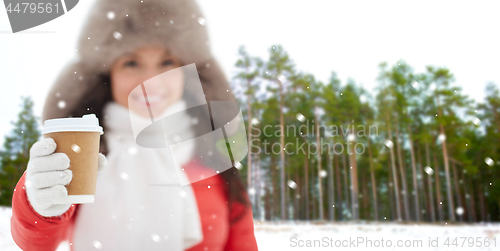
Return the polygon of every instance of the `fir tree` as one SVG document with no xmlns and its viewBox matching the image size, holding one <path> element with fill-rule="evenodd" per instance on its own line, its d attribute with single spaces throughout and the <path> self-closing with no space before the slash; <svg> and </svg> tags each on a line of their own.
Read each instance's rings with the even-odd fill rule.
<svg viewBox="0 0 500 251">
<path fill-rule="evenodd" d="M 22 97 L 21 111 L 18 115 L 17 121 L 11 123 L 14 127 L 11 133 L 5 136 L 3 148 L 0 152 L 0 205 L 11 205 L 13 191 L 18 181 L 23 174 L 29 160 L 29 151 L 31 147 L 40 137 L 40 131 L 37 124 L 38 119 L 33 112 L 33 102 L 30 97 Z"/>
</svg>

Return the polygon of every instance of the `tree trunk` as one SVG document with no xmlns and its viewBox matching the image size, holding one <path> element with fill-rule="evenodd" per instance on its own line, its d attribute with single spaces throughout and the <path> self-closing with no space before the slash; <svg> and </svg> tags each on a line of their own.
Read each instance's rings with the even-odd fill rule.
<svg viewBox="0 0 500 251">
<path fill-rule="evenodd" d="M 305 165 L 304 174 L 305 179 L 304 177 L 305 186 L 304 184 L 305 190 L 304 189 L 305 201 L 305 218 L 308 222 L 310 218 L 309 205 L 309 194 L 311 190 L 309 188 L 309 162 L 307 157 L 309 153 L 308 152 L 308 148 L 305 148 L 306 155 L 304 158 L 304 167 Z"/>
<path fill-rule="evenodd" d="M 391 213 L 390 218 L 392 220 L 397 220 L 397 214 L 396 216 L 395 210 L 397 207 L 394 202 L 395 202 L 395 198 L 394 191 L 394 184 L 393 177 L 394 177 L 393 173 L 393 169 L 389 167 L 388 170 L 388 181 L 389 181 L 388 185 L 389 199 L 390 215 Z"/>
<path fill-rule="evenodd" d="M 339 156 L 337 153 L 336 156 L 334 156 L 336 180 L 337 187 L 336 191 L 337 193 L 337 202 L 335 206 L 337 209 L 338 207 L 339 216 L 339 220 L 342 221 L 343 219 L 343 203 L 341 193 L 341 179 L 339 163 Z"/>
<path fill-rule="evenodd" d="M 421 203 L 423 198 L 424 205 L 423 208 L 425 208 L 425 212 L 421 212 L 426 216 L 421 216 L 424 221 L 426 217 L 429 220 L 430 211 L 430 207 L 428 197 L 425 195 L 429 193 L 427 193 L 426 188 L 423 183 L 424 181 L 424 174 L 422 170 L 422 160 L 421 151 L 422 151 L 420 142 L 417 141 L 415 150 L 417 154 L 417 167 L 418 175 L 417 173 L 418 181 L 418 185 L 421 192 L 420 195 L 420 199 Z"/>
<path fill-rule="evenodd" d="M 272 213 L 271 192 L 268 185 L 265 188 L 265 196 L 264 200 L 265 206 L 264 204 L 265 216 L 264 214 L 265 218 L 266 221 L 270 221 L 273 220 Z"/>
<path fill-rule="evenodd" d="M 322 147 L 320 143 L 320 130 L 319 125 L 320 123 L 317 112 L 317 105 L 315 108 L 315 118 L 316 136 L 317 152 L 317 156 L 318 166 L 317 164 L 318 172 L 318 193 L 319 201 L 318 199 L 319 207 L 319 218 L 320 220 L 324 220 L 323 197 L 322 186 L 322 179 L 321 174 L 322 168 L 321 169 L 322 160 L 321 155 L 322 149 Z"/>
<path fill-rule="evenodd" d="M 278 184 L 277 180 L 279 180 L 276 173 L 276 161 L 274 156 L 271 156 L 271 173 L 272 177 L 273 197 L 273 203 L 272 216 L 273 220 L 276 220 L 279 210 L 279 193 L 280 189 L 278 189 Z"/>
<path fill-rule="evenodd" d="M 351 187 L 351 197 L 352 207 L 351 205 L 352 213 L 352 219 L 355 220 L 359 220 L 359 193 L 358 176 L 357 165 L 356 156 L 356 152 L 354 147 L 355 143 L 355 140 L 352 140 L 353 149 L 352 153 L 348 150 L 349 158 L 350 169 Z M 352 130 L 353 139 L 356 132 L 354 131 L 354 127 L 353 125 L 353 132 Z M 348 144 L 348 148 L 349 149 L 350 144 Z"/>
<path fill-rule="evenodd" d="M 368 138 L 368 144 L 369 162 L 370 174 L 371 178 L 372 194 L 373 201 L 374 215 L 374 220 L 377 221 L 379 220 L 378 210 L 377 193 L 376 188 L 377 188 L 376 184 L 375 173 L 373 163 L 373 159 L 371 145 L 371 140 L 372 139 Z"/>
<path fill-rule="evenodd" d="M 317 196 L 314 192 L 313 194 L 313 198 L 311 199 L 312 211 L 312 219 L 314 219 L 316 220 L 318 215 L 317 214 L 316 206 L 317 202 L 316 201 L 316 196 Z M 314 165 L 311 165 L 311 184 L 317 184 L 316 183 L 314 176 Z M 310 191 L 316 190 L 316 187 L 313 185 L 312 186 L 312 190 Z"/>
<path fill-rule="evenodd" d="M 441 142 L 442 144 L 443 158 L 445 168 L 446 180 L 447 191 L 448 205 L 448 209 L 449 213 L 450 221 L 454 222 L 456 220 L 455 217 L 454 205 L 451 186 L 451 183 L 449 167 L 449 157 L 447 151 L 446 139 L 445 139 Z M 438 112 L 438 116 L 442 118 L 442 112 L 440 106 L 439 99 L 439 95 L 436 95 Z M 444 136 L 445 136 L 445 134 L 444 127 L 442 123 L 439 124 L 440 133 Z"/>
<path fill-rule="evenodd" d="M 368 206 L 369 202 L 369 198 L 367 189 L 368 183 L 366 175 L 366 172 L 361 172 L 361 176 L 362 182 L 361 181 L 362 193 L 359 195 L 362 197 L 363 205 L 362 210 L 360 214 L 360 218 L 368 219 L 371 217 L 369 213 Z"/>
<path fill-rule="evenodd" d="M 461 193 L 460 193 L 458 176 L 457 175 L 456 164 L 454 160 L 452 160 L 452 165 L 454 182 L 455 190 L 457 201 L 457 207 L 464 209 L 463 207 L 463 203 L 461 199 Z M 463 213 L 458 216 L 460 222 L 464 221 L 463 220 Z"/>
<path fill-rule="evenodd" d="M 469 184 L 467 181 L 468 179 L 465 178 L 465 175 L 462 171 L 461 176 L 461 177 L 463 181 L 463 188 L 465 195 L 465 200 L 464 200 L 467 205 L 467 214 L 468 222 L 475 222 L 475 218 L 474 203 L 474 198 L 472 197 L 471 196 L 468 188 Z"/>
<path fill-rule="evenodd" d="M 257 154 L 256 167 L 256 172 L 254 184 L 255 184 L 256 198 L 257 217 L 260 219 L 262 219 L 261 205 L 261 188 L 262 190 L 261 184 L 262 180 L 260 156 L 258 155 Z"/>
<path fill-rule="evenodd" d="M 394 195 L 396 200 L 395 204 L 396 202 L 397 221 L 401 221 L 402 220 L 401 207 L 399 195 L 399 189 L 398 185 L 396 167 L 393 146 L 388 148 L 390 153 L 392 170 L 393 178 Z M 389 114 L 387 112 L 386 124 L 387 122 L 388 130 L 388 138 L 392 143 L 392 139 L 391 124 Z"/>
<path fill-rule="evenodd" d="M 442 199 L 441 188 L 439 174 L 439 169 L 438 165 L 437 158 L 436 154 L 433 154 L 433 158 L 435 167 L 434 175 L 435 174 L 436 191 L 437 203 L 437 208 L 439 221 L 444 221 L 444 217 L 442 207 L 443 209 L 442 202 L 443 202 Z"/>
<path fill-rule="evenodd" d="M 434 205 L 435 201 L 434 203 L 432 184 L 432 175 L 427 175 L 428 187 L 429 194 L 430 208 L 431 221 L 434 222 L 436 221 L 436 217 Z M 426 148 L 426 163 L 429 168 L 430 166 L 430 158 L 429 145 L 427 141 L 426 142 L 425 144 Z M 439 206 L 439 202 L 438 200 L 438 204 Z"/>
<path fill-rule="evenodd" d="M 333 169 L 332 156 L 329 148 L 328 153 L 328 195 L 329 201 L 328 205 L 329 211 L 329 220 L 334 222 L 335 218 L 335 207 L 334 209 L 335 199 L 334 180 L 333 175 L 334 177 Z M 332 144 L 333 146 L 333 142 L 332 140 Z"/>
<path fill-rule="evenodd" d="M 283 85 L 280 80 L 279 82 L 278 80 L 279 85 L 280 107 L 280 131 L 281 129 L 280 138 L 280 148 L 281 166 L 280 173 L 281 181 L 280 179 L 281 191 L 281 220 L 286 220 L 285 192 L 285 153 L 283 149 L 285 145 L 284 140 L 285 133 L 284 124 L 284 117 L 283 110 L 284 106 L 283 93 Z"/>
<path fill-rule="evenodd" d="M 416 164 L 414 150 L 413 145 L 413 141 L 411 137 L 412 133 L 411 132 L 411 126 L 408 124 L 407 128 L 408 132 L 408 137 L 410 149 L 411 160 L 412 166 L 413 186 L 414 192 L 413 194 L 415 202 L 415 219 L 416 221 L 420 221 L 420 207 L 418 187 L 417 176 Z"/>
<path fill-rule="evenodd" d="M 293 205 L 293 199 L 290 199 L 290 194 L 293 193 L 289 190 L 291 190 L 291 187 L 287 186 L 285 188 L 285 204 L 286 206 L 285 211 L 286 219 L 284 220 L 290 220 L 292 215 L 294 214 L 290 214 L 290 205 Z M 290 180 L 290 176 L 291 176 L 290 172 L 286 172 L 285 175 L 287 181 Z M 285 161 L 288 161 L 288 157 L 287 159 L 285 155 Z"/>
<path fill-rule="evenodd" d="M 300 203 L 302 196 L 300 196 L 300 189 L 295 189 L 292 197 L 294 208 L 294 212 L 293 219 L 295 220 L 299 220 L 300 218 Z M 295 178 L 297 185 L 298 188 L 302 187 L 302 185 L 300 177 L 298 170 L 296 173 L 295 171 Z"/>
<path fill-rule="evenodd" d="M 406 180 L 406 174 L 404 164 L 404 160 L 402 156 L 402 152 L 399 137 L 400 139 L 399 125 L 396 125 L 395 130 L 395 134 L 396 148 L 399 165 L 400 172 L 403 192 L 403 204 L 404 208 L 405 218 L 407 221 L 411 220 L 410 215 L 409 203 L 408 196 L 408 190 Z"/>
<path fill-rule="evenodd" d="M 478 187 L 479 193 L 478 191 L 479 197 L 479 205 L 481 220 L 482 222 L 486 222 L 487 220 L 485 206 L 484 190 L 482 184 L 481 184 L 482 182 L 481 181 Z"/>
<path fill-rule="evenodd" d="M 343 164 L 343 168 L 344 184 L 345 202 L 345 207 L 347 210 L 348 211 L 350 210 L 349 206 L 350 202 L 349 195 L 349 185 L 347 175 L 347 163 L 344 152 L 343 154 L 342 152 Z"/>
</svg>

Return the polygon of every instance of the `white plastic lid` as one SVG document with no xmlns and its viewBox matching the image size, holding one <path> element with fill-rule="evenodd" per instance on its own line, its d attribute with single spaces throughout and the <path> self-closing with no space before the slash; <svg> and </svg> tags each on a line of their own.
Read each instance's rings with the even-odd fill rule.
<svg viewBox="0 0 500 251">
<path fill-rule="evenodd" d="M 103 128 L 99 124 L 98 119 L 95 114 L 87 114 L 80 118 L 63 118 L 47 120 L 44 123 L 44 127 L 42 130 L 42 134 L 57 132 L 77 131 L 82 132 L 99 132 L 102 136 L 103 132 Z"/>
</svg>

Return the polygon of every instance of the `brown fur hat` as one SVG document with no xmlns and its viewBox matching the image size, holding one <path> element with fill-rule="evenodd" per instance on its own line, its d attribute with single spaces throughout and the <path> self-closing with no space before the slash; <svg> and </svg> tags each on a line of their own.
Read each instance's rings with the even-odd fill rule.
<svg viewBox="0 0 500 251">
<path fill-rule="evenodd" d="M 62 72 L 46 98 L 42 118 L 44 120 L 71 116 L 70 112 L 83 102 L 83 96 L 88 94 L 89 90 L 95 90 L 95 86 L 102 80 L 102 76 L 108 74 L 113 63 L 118 57 L 128 52 L 132 52 L 141 46 L 154 44 L 164 46 L 185 65 L 195 63 L 207 100 L 233 100 L 232 93 L 225 90 L 230 89 L 226 79 L 218 64 L 211 55 L 205 21 L 199 8 L 194 0 L 98 0 L 92 9 L 79 39 L 78 46 L 79 59 L 69 64 Z"/>
</svg>

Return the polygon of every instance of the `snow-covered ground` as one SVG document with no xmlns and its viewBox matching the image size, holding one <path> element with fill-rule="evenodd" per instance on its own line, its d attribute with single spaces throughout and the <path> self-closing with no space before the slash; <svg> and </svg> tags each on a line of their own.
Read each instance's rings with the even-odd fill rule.
<svg viewBox="0 0 500 251">
<path fill-rule="evenodd" d="M 281 223 L 255 222 L 255 234 L 260 251 L 287 250 L 500 250 L 500 224 L 452 225 L 410 224 L 376 223 L 338 223 L 334 224 L 326 223 Z M 10 232 L 10 225 L 11 209 L 7 207 L 0 207 L 0 251 L 16 251 L 20 250 L 13 241 Z M 58 251 L 68 250 L 63 245 Z"/>
</svg>

